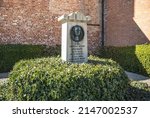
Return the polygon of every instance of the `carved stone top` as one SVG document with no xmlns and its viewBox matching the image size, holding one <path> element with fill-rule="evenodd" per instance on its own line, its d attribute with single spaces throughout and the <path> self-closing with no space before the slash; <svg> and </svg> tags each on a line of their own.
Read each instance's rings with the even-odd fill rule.
<svg viewBox="0 0 150 118">
<path fill-rule="evenodd" d="M 58 18 L 58 21 L 62 23 L 69 22 L 70 21 L 75 22 L 79 21 L 80 22 L 87 22 L 91 20 L 91 17 L 90 16 L 86 16 L 80 12 L 74 12 L 68 15 L 66 15 L 66 14 L 61 16 L 61 17 Z"/>
</svg>

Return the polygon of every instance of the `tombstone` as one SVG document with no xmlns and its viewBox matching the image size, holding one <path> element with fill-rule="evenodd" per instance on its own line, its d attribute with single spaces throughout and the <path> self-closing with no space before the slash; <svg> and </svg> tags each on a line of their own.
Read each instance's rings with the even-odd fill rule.
<svg viewBox="0 0 150 118">
<path fill-rule="evenodd" d="M 88 61 L 88 53 L 87 30 L 87 22 L 91 20 L 90 16 L 86 16 L 83 14 L 79 12 L 75 12 L 68 15 L 64 15 L 57 19 L 62 23 L 62 35 L 61 52 L 61 57 L 63 61 L 79 63 L 84 63 Z"/>
</svg>

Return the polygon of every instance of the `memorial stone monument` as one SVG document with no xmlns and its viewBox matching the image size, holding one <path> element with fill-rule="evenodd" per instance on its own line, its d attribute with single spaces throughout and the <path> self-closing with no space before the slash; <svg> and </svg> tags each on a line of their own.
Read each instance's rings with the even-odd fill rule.
<svg viewBox="0 0 150 118">
<path fill-rule="evenodd" d="M 90 16 L 86 16 L 83 14 L 79 12 L 75 12 L 68 15 L 64 15 L 57 19 L 62 23 L 62 35 L 61 52 L 61 57 L 63 61 L 79 63 L 83 63 L 88 61 L 88 57 L 87 34 L 87 22 L 91 20 Z"/>
</svg>

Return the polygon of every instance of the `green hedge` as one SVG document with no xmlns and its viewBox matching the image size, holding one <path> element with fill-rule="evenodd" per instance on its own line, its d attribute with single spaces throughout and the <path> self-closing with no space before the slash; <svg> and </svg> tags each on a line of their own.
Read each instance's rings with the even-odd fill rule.
<svg viewBox="0 0 150 118">
<path fill-rule="evenodd" d="M 150 101 L 150 85 L 149 87 L 146 83 L 142 83 L 135 81 L 131 81 L 129 86 L 128 87 L 127 92 L 126 90 L 125 100 L 128 101 Z M 7 92 L 8 94 L 8 88 L 11 89 L 9 88 L 7 83 L 2 83 L 4 84 L 0 84 L 0 101 L 5 101 L 10 99 L 6 98 L 8 97 Z"/>
<path fill-rule="evenodd" d="M 118 62 L 125 70 L 141 74 L 148 76 L 150 76 L 150 44 L 143 44 L 145 45 L 140 45 L 128 47 L 106 47 L 102 49 L 97 50 L 95 54 L 95 55 L 99 55 L 97 56 L 105 58 L 110 58 Z"/>
<path fill-rule="evenodd" d="M 150 101 L 150 86 L 147 85 L 149 84 L 139 82 L 137 81 L 131 81 L 130 84 L 129 88 L 128 88 L 126 96 L 127 96 L 126 99 L 128 101 Z"/>
<path fill-rule="evenodd" d="M 53 57 L 49 58 L 36 59 L 25 61 L 21 61 L 14 66 L 13 70 L 10 75 L 9 83 L 8 87 L 7 100 L 37 100 L 35 101 L 44 100 L 125 100 L 126 89 L 128 88 L 128 79 L 123 70 L 117 63 L 111 60 L 100 59 L 95 57 L 90 57 L 89 61 L 88 63 L 80 64 L 62 62 L 59 57 Z"/>
<path fill-rule="evenodd" d="M 7 92 L 8 88 L 7 90 L 8 87 L 8 84 L 6 83 L 4 83 L 0 81 L 0 101 L 4 101 L 7 100 L 6 97 L 6 95 L 8 91 Z"/>
<path fill-rule="evenodd" d="M 29 59 L 41 57 L 45 57 L 53 55 L 57 55 L 60 54 L 60 46 L 51 47 L 39 45 L 23 45 L 17 44 L 19 45 L 8 44 L 10 45 L 0 45 L 0 72 L 7 72 L 11 70 L 15 63 L 22 59 Z"/>
</svg>

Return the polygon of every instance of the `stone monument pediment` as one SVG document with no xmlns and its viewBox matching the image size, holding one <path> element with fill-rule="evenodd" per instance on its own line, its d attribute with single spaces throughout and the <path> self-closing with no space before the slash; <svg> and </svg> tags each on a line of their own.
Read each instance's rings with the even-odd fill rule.
<svg viewBox="0 0 150 118">
<path fill-rule="evenodd" d="M 73 22 L 88 22 L 92 19 L 91 18 L 90 16 L 85 16 L 83 13 L 79 12 L 74 12 L 72 13 L 68 14 L 70 15 L 66 15 L 66 14 L 61 16 L 61 17 L 58 18 L 58 21 L 63 23 L 66 22 L 72 21 Z"/>
</svg>

